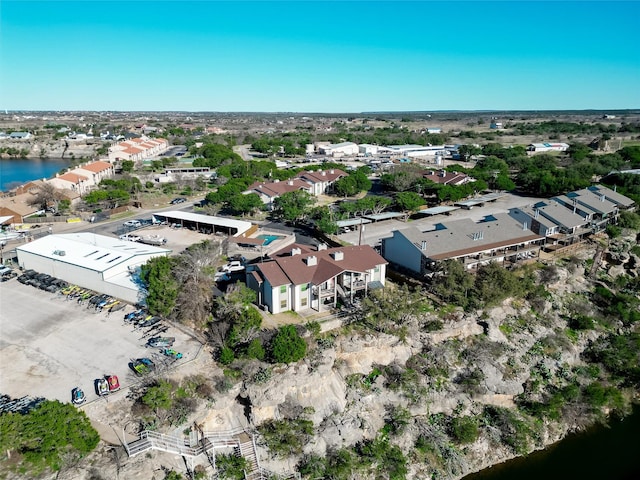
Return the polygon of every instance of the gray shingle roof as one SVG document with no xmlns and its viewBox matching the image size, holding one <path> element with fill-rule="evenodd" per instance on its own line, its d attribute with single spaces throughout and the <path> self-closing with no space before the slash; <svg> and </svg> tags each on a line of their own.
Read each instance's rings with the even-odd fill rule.
<svg viewBox="0 0 640 480">
<path fill-rule="evenodd" d="M 496 214 L 495 220 L 477 223 L 469 219 L 465 219 L 442 224 L 445 228 L 423 232 L 414 227 L 400 232 L 415 245 L 418 249 L 422 250 L 422 241 L 426 242 L 423 255 L 434 260 L 452 258 L 501 247 L 543 239 L 544 237 L 533 233 L 507 214 Z"/>
</svg>

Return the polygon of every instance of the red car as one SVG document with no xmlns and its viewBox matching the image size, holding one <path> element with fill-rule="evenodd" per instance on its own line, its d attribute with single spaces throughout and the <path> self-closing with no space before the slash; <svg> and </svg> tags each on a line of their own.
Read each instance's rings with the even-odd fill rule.
<svg viewBox="0 0 640 480">
<path fill-rule="evenodd" d="M 105 376 L 105 377 L 108 383 L 109 391 L 109 392 L 113 392 L 119 390 L 120 388 L 119 380 L 117 376 L 115 375 L 107 375 L 109 376 Z"/>
</svg>

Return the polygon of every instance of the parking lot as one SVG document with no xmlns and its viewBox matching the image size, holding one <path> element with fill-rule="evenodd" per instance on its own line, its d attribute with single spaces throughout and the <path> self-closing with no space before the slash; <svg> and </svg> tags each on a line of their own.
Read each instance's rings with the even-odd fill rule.
<svg viewBox="0 0 640 480">
<path fill-rule="evenodd" d="M 126 395 L 126 388 L 142 380 L 131 371 L 128 365 L 134 358 L 148 357 L 154 361 L 159 371 L 173 367 L 173 360 L 161 354 L 159 348 L 146 348 L 145 344 L 151 335 L 147 333 L 149 329 L 137 329 L 123 320 L 124 314 L 133 311 L 132 305 L 110 314 L 87 308 L 87 303 L 80 306 L 76 300 L 67 300 L 65 296 L 57 293 L 53 294 L 19 283 L 15 278 L 1 284 L 0 291 L 0 377 L 0 392 L 14 397 L 37 396 L 69 402 L 72 388 L 78 386 L 83 389 L 89 402 L 98 398 L 94 388 L 94 380 L 106 374 L 115 374 L 120 378 L 121 391 L 109 396 Z M 163 335 L 177 338 L 173 347 L 185 356 L 176 362 L 185 362 L 197 355 L 200 347 L 198 342 L 171 326 Z"/>
</svg>

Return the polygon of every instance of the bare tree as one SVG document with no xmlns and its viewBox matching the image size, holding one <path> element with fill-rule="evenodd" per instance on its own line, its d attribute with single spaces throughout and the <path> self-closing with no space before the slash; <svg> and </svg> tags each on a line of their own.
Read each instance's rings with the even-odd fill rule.
<svg viewBox="0 0 640 480">
<path fill-rule="evenodd" d="M 180 285 L 180 292 L 176 302 L 179 320 L 194 326 L 203 326 L 211 314 L 212 306 L 212 297 L 215 269 L 223 253 L 223 241 L 205 241 L 190 247 L 181 254 L 174 271 L 175 277 Z"/>
<path fill-rule="evenodd" d="M 33 198 L 28 201 L 29 205 L 39 207 L 44 210 L 50 207 L 55 207 L 57 210 L 58 202 L 64 198 L 60 190 L 50 183 L 44 182 L 38 189 Z"/>
</svg>

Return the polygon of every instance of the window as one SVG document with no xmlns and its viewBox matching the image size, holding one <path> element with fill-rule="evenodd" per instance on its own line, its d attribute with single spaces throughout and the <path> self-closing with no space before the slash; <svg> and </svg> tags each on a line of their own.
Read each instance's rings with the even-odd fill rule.
<svg viewBox="0 0 640 480">
<path fill-rule="evenodd" d="M 301 285 L 301 292 L 306 292 L 308 288 L 309 284 L 305 284 Z"/>
<path fill-rule="evenodd" d="M 378 273 L 379 271 L 380 273 L 380 265 L 376 265 L 375 270 L 374 268 L 374 272 Z"/>
<path fill-rule="evenodd" d="M 308 301 L 307 297 L 302 297 L 300 303 L 301 306 L 303 307 L 307 306 Z"/>
<path fill-rule="evenodd" d="M 288 286 L 284 285 L 280 287 L 280 293 L 282 294 L 287 292 L 287 287 Z"/>
<path fill-rule="evenodd" d="M 283 300 L 281 300 L 280 305 L 280 309 L 282 310 L 287 308 L 287 300 L 285 299 Z"/>
</svg>

